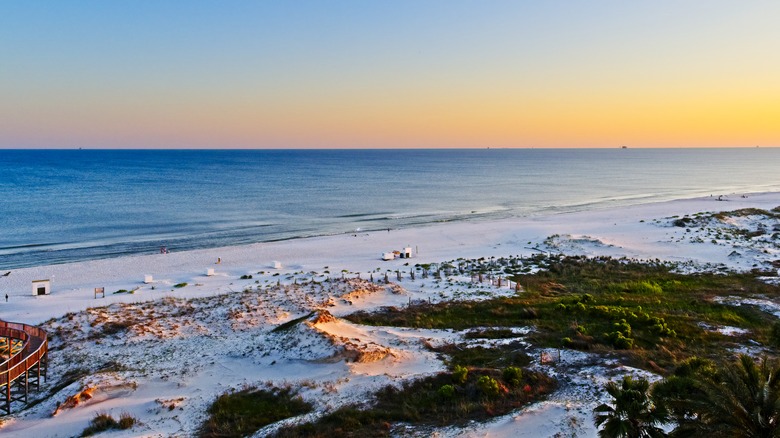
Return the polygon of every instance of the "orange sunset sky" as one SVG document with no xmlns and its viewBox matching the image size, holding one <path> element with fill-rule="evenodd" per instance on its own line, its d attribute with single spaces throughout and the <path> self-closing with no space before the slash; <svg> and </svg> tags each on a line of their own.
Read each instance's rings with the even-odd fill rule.
<svg viewBox="0 0 780 438">
<path fill-rule="evenodd" d="M 658 1 L 648 2 L 604 1 L 316 1 L 262 2 L 248 1 L 6 2 L 0 15 L 0 148 L 309 148 L 612 147 L 780 147 L 780 1 Z"/>
</svg>

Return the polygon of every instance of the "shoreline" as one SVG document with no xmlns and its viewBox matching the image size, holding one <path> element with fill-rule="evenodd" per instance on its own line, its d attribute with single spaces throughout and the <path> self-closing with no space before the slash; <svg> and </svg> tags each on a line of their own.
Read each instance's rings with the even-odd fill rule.
<svg viewBox="0 0 780 438">
<path fill-rule="evenodd" d="M 7 277 L 0 277 L 0 293 L 9 295 L 9 303 L 2 303 L 3 319 L 35 324 L 69 312 L 119 301 L 148 301 L 167 295 L 191 297 L 234 291 L 241 275 L 263 272 L 268 274 L 329 270 L 334 275 L 344 270 L 354 273 L 403 268 L 405 263 L 436 263 L 453 259 L 532 254 L 551 235 L 587 237 L 590 243 L 581 248 L 569 248 L 561 251 L 594 255 L 675 261 L 693 261 L 704 264 L 725 264 L 734 269 L 748 270 L 751 266 L 728 258 L 729 251 L 667 241 L 663 235 L 677 230 L 653 224 L 653 220 L 704 212 L 730 211 L 745 208 L 771 209 L 780 206 L 780 192 L 764 192 L 741 197 L 733 196 L 720 202 L 713 196 L 563 213 L 553 213 L 515 218 L 437 223 L 387 231 L 367 231 L 159 254 L 137 255 L 13 269 Z M 31 281 L 51 279 L 52 295 L 34 298 L 31 292 Z M 382 253 L 412 246 L 415 258 L 381 261 Z M 204 285 L 195 290 L 176 290 L 167 293 L 159 290 L 183 282 Z M 106 299 L 94 301 L 94 287 L 105 287 Z M 143 281 L 146 275 L 152 275 L 158 291 L 153 293 Z M 111 292 L 139 288 L 139 293 L 117 297 Z M 208 268 L 214 268 L 215 276 L 205 276 Z M 273 268 L 276 261 L 282 264 L 281 270 Z M 50 301 L 61 302 L 51 309 Z"/>
<path fill-rule="evenodd" d="M 165 238 L 158 234 L 130 235 L 125 237 L 131 240 L 91 240 L 26 244 L 8 247 L 0 250 L 0 258 L 6 259 L 6 264 L 0 269 L 13 270 L 116 258 L 122 258 L 156 254 L 159 248 L 165 247 L 175 252 L 188 252 L 202 250 L 212 250 L 257 244 L 267 244 L 296 240 L 354 234 L 358 230 L 363 233 L 379 232 L 389 229 L 396 231 L 432 227 L 444 224 L 475 223 L 488 223 L 508 221 L 518 221 L 561 214 L 574 214 L 607 210 L 625 209 L 687 199 L 704 199 L 709 191 L 698 189 L 685 193 L 639 194 L 574 201 L 568 203 L 548 205 L 537 204 L 525 207 L 511 206 L 496 207 L 484 210 L 449 211 L 447 215 L 427 214 L 399 214 L 398 222 L 393 223 L 393 216 L 379 218 L 376 224 L 373 219 L 365 224 L 370 224 L 372 228 L 364 229 L 362 221 L 339 224 L 331 224 L 317 231 L 313 229 L 270 233 L 262 233 L 262 227 L 279 225 L 272 223 L 263 225 L 252 235 L 240 233 L 243 227 L 226 229 L 228 233 L 238 233 L 228 238 L 215 238 L 204 236 L 202 240 L 195 237 L 200 234 L 184 235 L 177 232 Z M 742 191 L 732 191 L 726 196 L 732 199 L 742 195 Z M 8 252 L 19 248 L 38 248 L 31 252 Z M 746 193 L 751 196 L 774 192 L 760 192 Z M 214 239 L 216 243 L 200 244 Z M 39 256 L 44 262 L 35 260 Z"/>
</svg>

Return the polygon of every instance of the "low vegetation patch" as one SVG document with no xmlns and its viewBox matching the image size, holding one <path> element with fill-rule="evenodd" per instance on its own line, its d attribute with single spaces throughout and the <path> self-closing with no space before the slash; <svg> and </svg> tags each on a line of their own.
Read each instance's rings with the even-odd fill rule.
<svg viewBox="0 0 780 438">
<path fill-rule="evenodd" d="M 393 431 L 393 424 L 401 422 L 418 426 L 462 425 L 474 420 L 480 421 L 503 415 L 541 398 L 555 389 L 556 382 L 544 374 L 515 367 L 508 367 L 504 369 L 472 368 L 457 366 L 452 371 L 405 383 L 402 387 L 388 386 L 378 392 L 371 406 L 364 408 L 352 406 L 341 408 L 317 421 L 282 430 L 277 433 L 276 437 L 379 437 L 390 436 Z"/>
<path fill-rule="evenodd" d="M 453 344 L 447 344 L 437 347 L 431 347 L 430 350 L 443 354 L 445 363 L 451 366 L 459 365 L 466 366 L 486 368 L 501 368 L 511 366 L 520 367 L 528 365 L 531 361 L 530 357 L 526 353 L 523 345 L 519 342 L 512 342 L 512 343 L 490 347 L 480 346 L 472 346 Z"/>
<path fill-rule="evenodd" d="M 291 417 L 307 413 L 312 410 L 312 405 L 302 399 L 289 389 L 282 389 L 262 390 L 254 388 L 250 388 L 224 394 L 217 398 L 208 410 L 209 418 L 201 429 L 200 437 L 241 437 L 250 435 L 266 425 Z"/>
<path fill-rule="evenodd" d="M 722 356 L 725 350 L 749 339 L 772 348 L 779 343 L 771 331 L 775 317 L 753 306 L 742 305 L 737 307 L 719 303 L 714 299 L 720 296 L 777 296 L 780 288 L 757 280 L 754 274 L 708 274 L 686 275 L 675 273 L 666 264 L 606 258 L 539 256 L 533 262 L 544 269 L 534 274 L 516 275 L 510 278 L 525 288 L 512 297 L 473 301 L 426 303 L 400 308 L 386 308 L 374 313 L 359 312 L 346 317 L 353 322 L 362 324 L 462 330 L 477 327 L 505 327 L 500 333 L 507 336 L 511 327 L 533 325 L 536 329 L 525 338 L 538 346 L 571 348 L 585 350 L 619 352 L 632 365 L 658 372 L 669 372 L 677 362 L 694 355 L 715 358 Z M 746 330 L 744 334 L 729 337 L 707 327 L 737 327 Z M 468 333 L 468 337 L 479 337 L 490 332 L 476 330 Z"/>
<path fill-rule="evenodd" d="M 135 321 L 129 320 L 125 320 L 123 321 L 109 321 L 104 323 L 102 327 L 102 334 L 108 336 L 125 332 L 126 331 L 135 324 Z"/>
<path fill-rule="evenodd" d="M 81 435 L 82 437 L 91 436 L 98 433 L 109 430 L 125 430 L 130 429 L 138 422 L 136 418 L 126 413 L 121 414 L 118 421 L 109 414 L 105 413 L 100 413 L 91 420 L 89 426 L 85 428 Z"/>
<path fill-rule="evenodd" d="M 464 338 L 467 339 L 510 339 L 519 337 L 520 336 L 510 329 L 494 328 L 484 328 L 480 329 L 475 329 L 465 333 Z"/>
</svg>

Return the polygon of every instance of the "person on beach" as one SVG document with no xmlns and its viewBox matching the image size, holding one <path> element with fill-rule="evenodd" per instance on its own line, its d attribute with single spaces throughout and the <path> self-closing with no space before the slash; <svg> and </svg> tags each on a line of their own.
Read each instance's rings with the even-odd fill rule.
<svg viewBox="0 0 780 438">
<path fill-rule="evenodd" d="M 221 264 L 221 259 L 219 256 L 218 259 L 216 263 L 217 264 Z"/>
<path fill-rule="evenodd" d="M 5 295 L 5 301 L 8 302 L 9 297 L 7 293 Z"/>
</svg>

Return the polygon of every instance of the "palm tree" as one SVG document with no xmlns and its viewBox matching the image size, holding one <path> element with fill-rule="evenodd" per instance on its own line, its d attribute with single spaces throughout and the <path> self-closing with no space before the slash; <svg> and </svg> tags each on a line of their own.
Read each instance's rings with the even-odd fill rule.
<svg viewBox="0 0 780 438">
<path fill-rule="evenodd" d="M 696 413 L 692 409 L 690 401 L 706 397 L 706 394 L 702 388 L 701 381 L 711 379 L 717 379 L 718 369 L 714 362 L 694 356 L 677 365 L 674 374 L 652 385 L 652 397 L 656 404 L 663 405 L 670 415 L 670 423 L 682 424 L 691 419 L 696 417 Z M 674 431 L 669 436 L 679 436 Z"/>
<path fill-rule="evenodd" d="M 597 427 L 604 426 L 599 432 L 600 438 L 648 438 L 665 437 L 666 433 L 659 426 L 668 422 L 669 418 L 667 411 L 663 406 L 655 404 L 650 396 L 648 380 L 641 378 L 636 380 L 629 376 L 625 376 L 620 384 L 613 382 L 608 382 L 605 388 L 614 400 L 611 404 L 602 404 L 594 409 L 594 419 Z"/>
<path fill-rule="evenodd" d="M 702 379 L 698 384 L 704 396 L 686 400 L 687 409 L 695 414 L 681 421 L 673 436 L 706 436 L 710 438 L 727 437 L 739 438 L 780 437 L 780 364 L 768 361 L 765 356 L 758 364 L 748 355 L 740 355 L 738 360 L 724 368 L 716 378 Z"/>
</svg>

